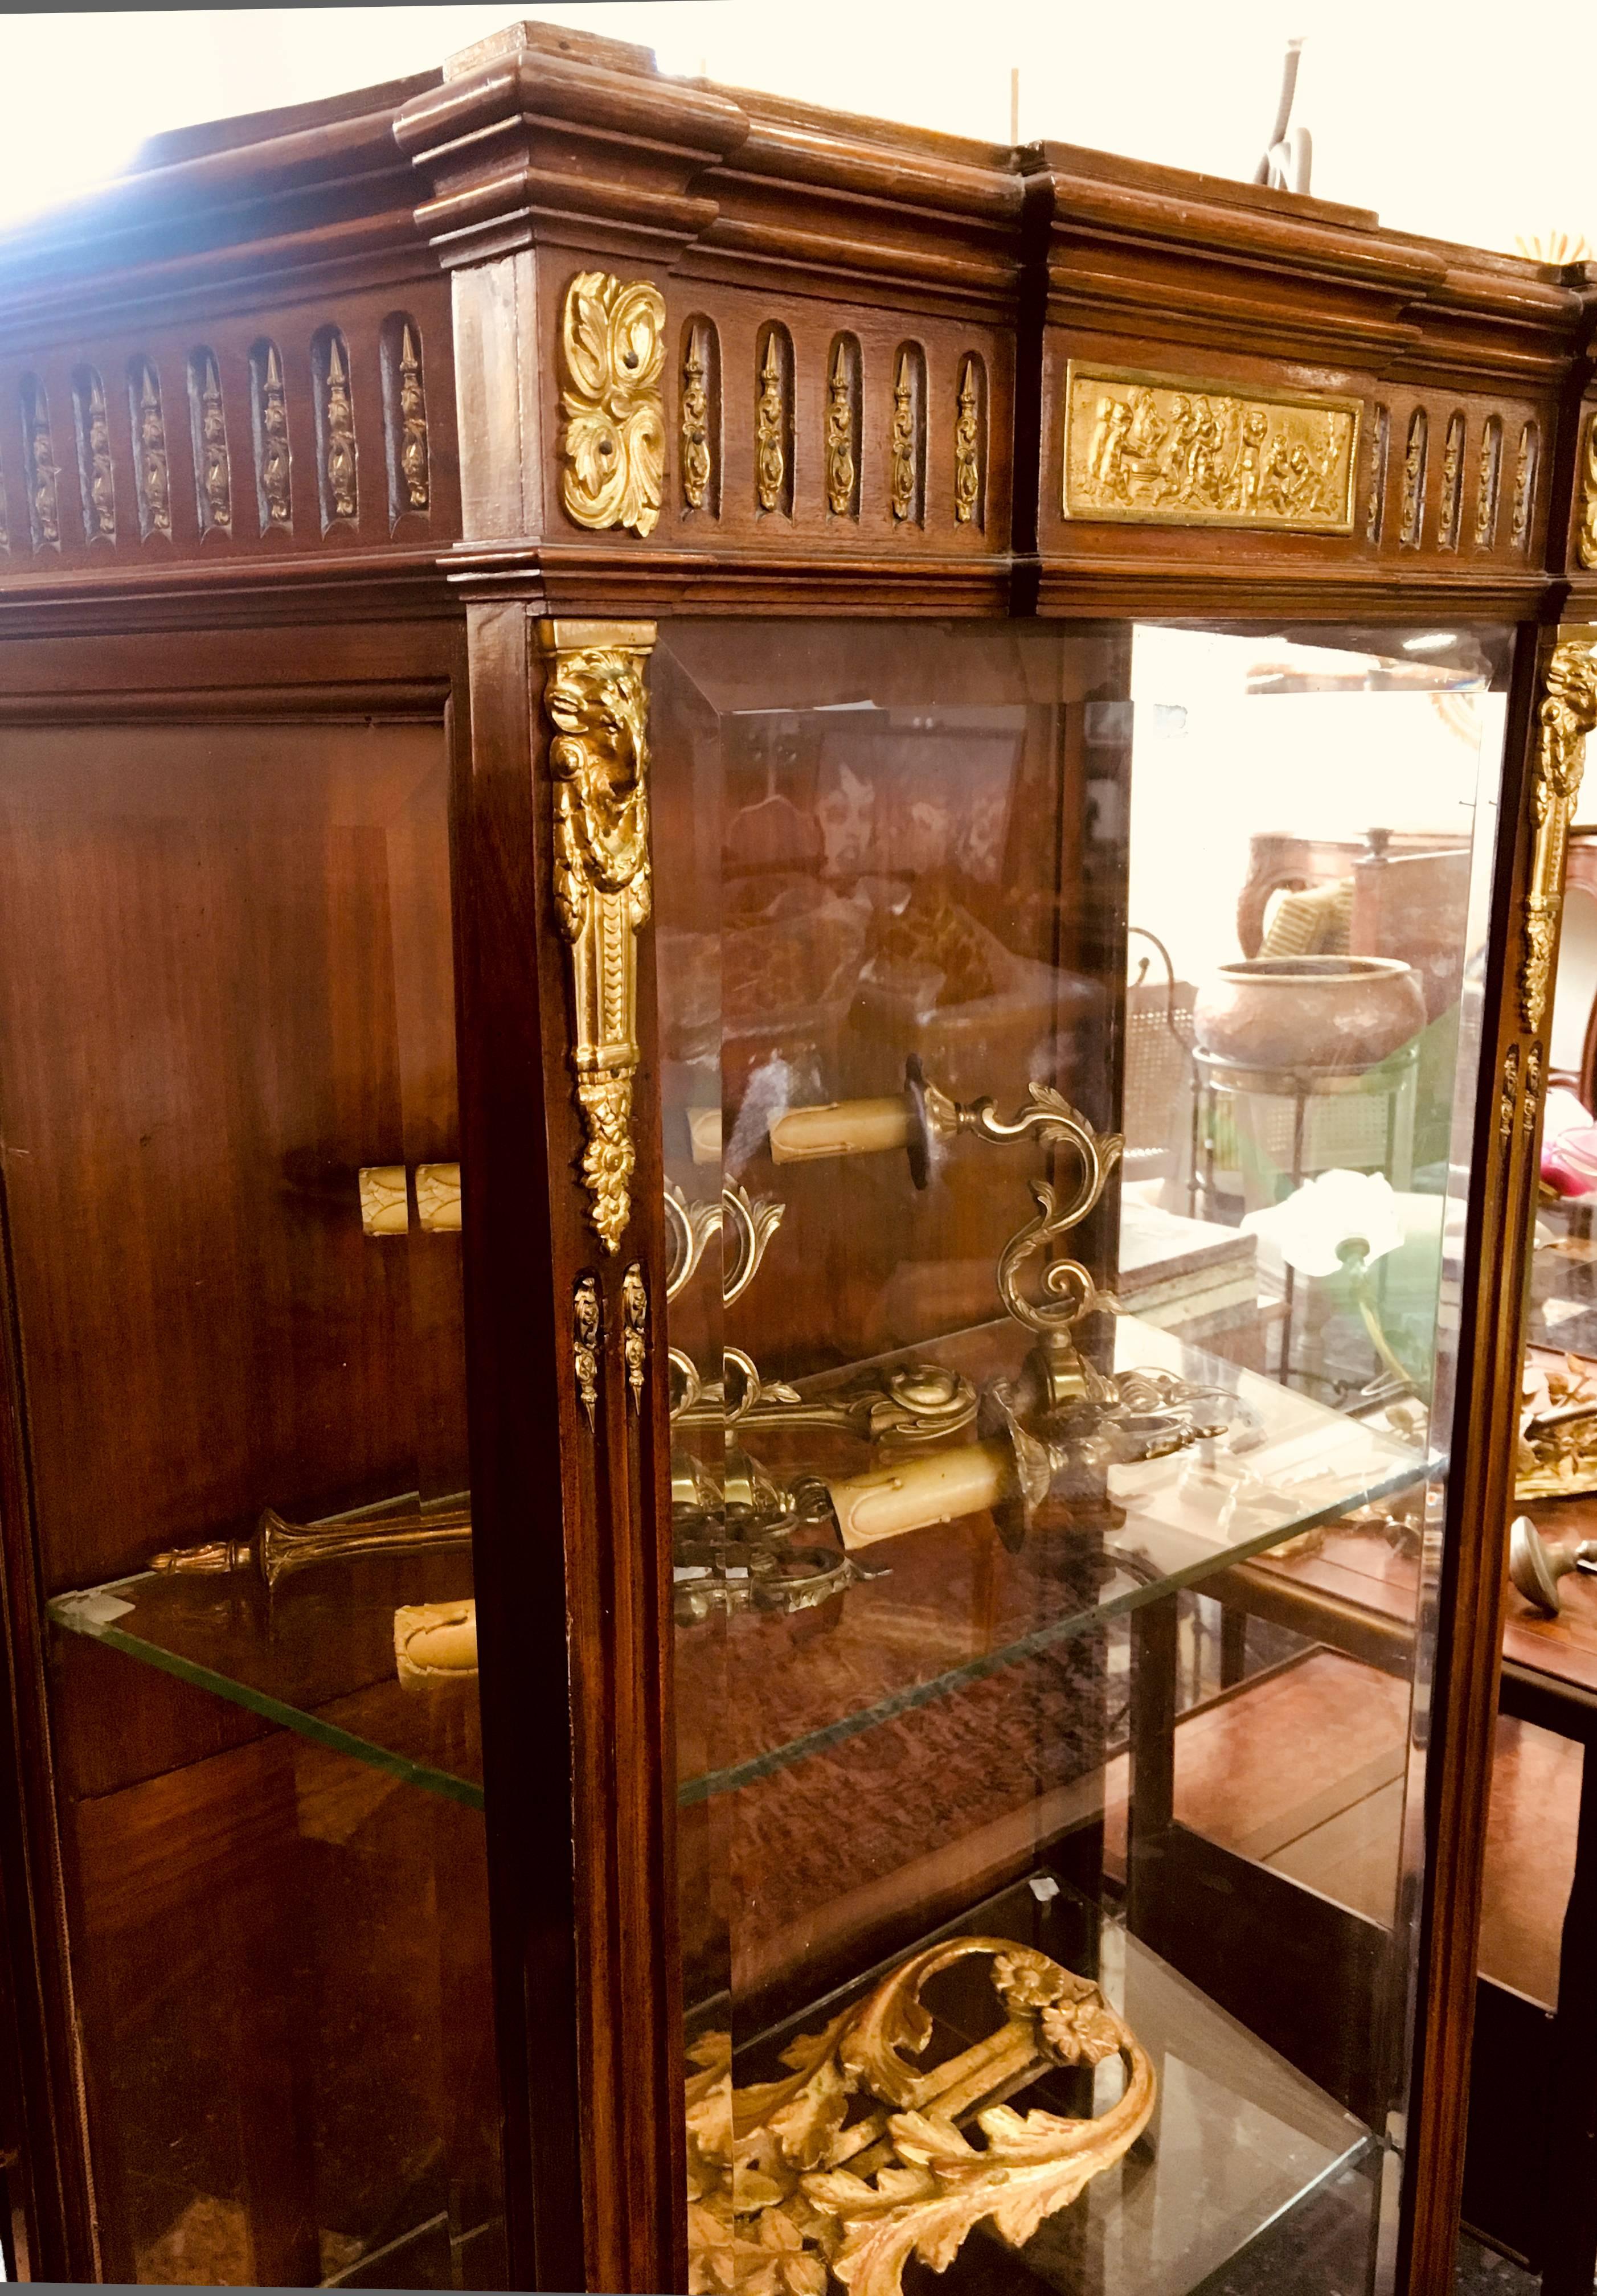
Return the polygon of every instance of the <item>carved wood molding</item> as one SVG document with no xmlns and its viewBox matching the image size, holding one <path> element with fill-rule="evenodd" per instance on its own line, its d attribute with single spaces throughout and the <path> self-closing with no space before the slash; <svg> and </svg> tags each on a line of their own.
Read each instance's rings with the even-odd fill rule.
<svg viewBox="0 0 1597 2296">
<path fill-rule="evenodd" d="M 554 783 L 555 897 L 559 927 L 570 952 L 572 1025 L 570 1056 L 586 1137 L 580 1165 L 591 1225 L 607 1253 L 615 1253 L 630 1216 L 630 1182 L 636 1159 L 631 1130 L 633 1082 L 638 1062 L 636 939 L 650 914 L 647 712 L 645 665 L 656 636 L 654 624 L 543 621 L 537 625 L 538 642 L 548 665 L 542 702 L 554 733 L 548 757 Z"/>
</svg>

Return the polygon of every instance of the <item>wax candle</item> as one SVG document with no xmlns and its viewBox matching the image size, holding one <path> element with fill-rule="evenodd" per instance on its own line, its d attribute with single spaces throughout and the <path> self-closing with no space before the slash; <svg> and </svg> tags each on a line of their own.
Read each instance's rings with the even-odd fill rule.
<svg viewBox="0 0 1597 2296">
<path fill-rule="evenodd" d="M 910 1116 L 902 1096 L 853 1101 L 789 1111 L 771 1122 L 770 1135 L 772 1160 L 778 1163 L 886 1152 L 905 1147 L 910 1137 Z"/>
<path fill-rule="evenodd" d="M 988 1442 L 934 1452 L 856 1476 L 828 1482 L 827 1488 L 846 1550 L 856 1550 L 877 1542 L 990 1508 L 1005 1494 L 1012 1476 L 1007 1444 Z"/>
</svg>

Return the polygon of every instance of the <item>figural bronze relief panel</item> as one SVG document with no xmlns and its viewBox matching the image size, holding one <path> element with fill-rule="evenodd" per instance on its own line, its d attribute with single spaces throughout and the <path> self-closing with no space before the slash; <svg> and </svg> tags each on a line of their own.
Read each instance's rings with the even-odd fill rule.
<svg viewBox="0 0 1597 2296">
<path fill-rule="evenodd" d="M 1066 375 L 1063 507 L 1066 518 L 1351 534 L 1362 407 L 1356 398 L 1270 391 L 1072 361 Z"/>
</svg>

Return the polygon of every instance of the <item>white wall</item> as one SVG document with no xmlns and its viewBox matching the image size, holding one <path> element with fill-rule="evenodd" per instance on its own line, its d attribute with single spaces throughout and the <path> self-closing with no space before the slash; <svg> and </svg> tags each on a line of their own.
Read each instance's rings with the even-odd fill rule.
<svg viewBox="0 0 1597 2296">
<path fill-rule="evenodd" d="M 1011 66 L 1021 67 L 1021 135 L 1049 136 L 1247 178 L 1271 125 L 1286 36 L 1306 35 L 1297 116 L 1315 135 L 1314 189 L 1326 197 L 1376 208 L 1391 226 L 1512 249 L 1515 235 L 1561 228 L 1597 242 L 1597 168 L 1590 142 L 1591 90 L 1597 86 L 1597 0 L 1541 0 L 1518 16 L 1453 0 L 1140 0 L 1133 7 L 1063 0 L 620 0 L 614 5 L 554 5 L 525 12 L 653 45 L 663 67 L 993 140 L 1008 140 Z M 143 135 L 161 127 L 295 102 L 420 70 L 515 16 L 514 0 L 494 5 L 0 14 L 0 86 L 11 95 L 0 152 L 0 224 L 46 191 L 55 196 L 116 168 Z"/>
</svg>

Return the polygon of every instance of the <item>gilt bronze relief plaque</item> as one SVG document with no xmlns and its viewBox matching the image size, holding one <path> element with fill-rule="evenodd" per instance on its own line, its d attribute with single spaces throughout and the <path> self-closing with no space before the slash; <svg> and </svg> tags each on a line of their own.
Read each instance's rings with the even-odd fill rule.
<svg viewBox="0 0 1597 2296">
<path fill-rule="evenodd" d="M 1191 526 L 1255 527 L 1282 530 L 1351 534 L 1362 406 L 1357 398 L 1305 396 L 1071 362 L 1066 373 L 1063 504 L 1066 517 Z"/>
</svg>

